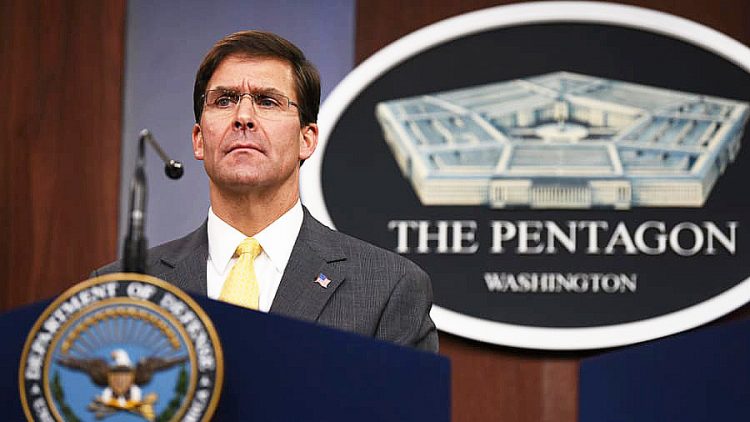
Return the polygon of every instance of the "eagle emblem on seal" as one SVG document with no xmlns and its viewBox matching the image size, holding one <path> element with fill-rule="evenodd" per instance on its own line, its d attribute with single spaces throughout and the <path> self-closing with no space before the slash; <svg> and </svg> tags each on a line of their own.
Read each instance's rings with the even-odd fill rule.
<svg viewBox="0 0 750 422">
<path fill-rule="evenodd" d="M 93 411 L 98 420 L 119 411 L 127 411 L 141 416 L 148 421 L 154 421 L 153 406 L 159 396 L 155 393 L 143 394 L 141 387 L 150 382 L 155 372 L 167 369 L 187 361 L 187 356 L 168 359 L 153 356 L 140 359 L 134 366 L 127 352 L 122 349 L 116 349 L 111 352 L 113 363 L 109 364 L 102 358 L 82 359 L 69 357 L 57 359 L 59 364 L 73 370 L 85 372 L 96 386 L 104 387 L 100 395 L 96 397 L 89 405 L 89 410 Z"/>
</svg>

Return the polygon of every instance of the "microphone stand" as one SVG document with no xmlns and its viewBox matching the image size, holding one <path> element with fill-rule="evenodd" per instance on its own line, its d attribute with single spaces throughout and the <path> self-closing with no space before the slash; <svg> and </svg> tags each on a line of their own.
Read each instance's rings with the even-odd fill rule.
<svg viewBox="0 0 750 422">
<path fill-rule="evenodd" d="M 168 157 L 147 129 L 143 129 L 140 133 L 134 174 L 130 187 L 129 224 L 123 247 L 123 272 L 145 273 L 147 253 L 147 240 L 145 236 L 145 219 L 147 200 L 147 184 L 144 167 L 145 163 L 145 144 L 149 143 L 155 150 L 165 164 L 165 174 L 172 179 L 178 179 L 183 175 L 184 171 L 182 163 Z"/>
</svg>

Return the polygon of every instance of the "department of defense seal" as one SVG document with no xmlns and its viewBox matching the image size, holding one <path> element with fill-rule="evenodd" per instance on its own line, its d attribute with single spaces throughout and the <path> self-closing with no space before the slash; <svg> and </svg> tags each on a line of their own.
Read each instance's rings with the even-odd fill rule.
<svg viewBox="0 0 750 422">
<path fill-rule="evenodd" d="M 66 291 L 45 310 L 36 322 L 26 340 L 19 369 L 19 383 L 22 405 L 27 418 L 34 421 L 80 421 L 106 419 L 110 421 L 201 421 L 210 419 L 219 400 L 223 377 L 223 354 L 217 334 L 207 315 L 188 295 L 166 282 L 147 275 L 124 273 L 116 273 L 94 278 L 81 283 Z"/>
</svg>

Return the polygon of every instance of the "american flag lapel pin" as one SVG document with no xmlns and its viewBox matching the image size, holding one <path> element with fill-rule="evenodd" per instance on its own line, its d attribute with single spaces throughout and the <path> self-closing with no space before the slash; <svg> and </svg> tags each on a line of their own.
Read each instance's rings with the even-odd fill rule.
<svg viewBox="0 0 750 422">
<path fill-rule="evenodd" d="M 318 284 L 323 288 L 327 288 L 329 284 L 331 281 L 327 276 L 322 273 L 320 273 L 316 279 L 313 281 Z"/>
</svg>

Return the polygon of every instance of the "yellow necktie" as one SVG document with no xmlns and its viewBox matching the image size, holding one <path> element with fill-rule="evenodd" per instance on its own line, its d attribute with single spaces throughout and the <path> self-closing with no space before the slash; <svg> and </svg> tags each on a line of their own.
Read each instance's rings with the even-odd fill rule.
<svg viewBox="0 0 750 422">
<path fill-rule="evenodd" d="M 231 270 L 225 281 L 220 294 L 219 299 L 226 302 L 256 310 L 259 308 L 259 287 L 254 268 L 254 259 L 261 253 L 261 247 L 258 241 L 253 238 L 245 238 L 237 248 L 234 255 L 238 258 Z"/>
</svg>

